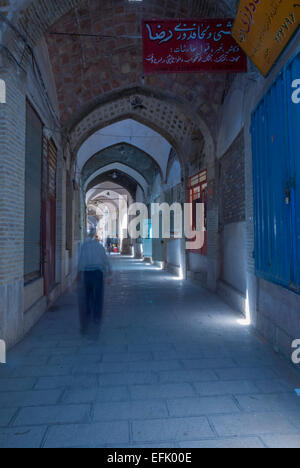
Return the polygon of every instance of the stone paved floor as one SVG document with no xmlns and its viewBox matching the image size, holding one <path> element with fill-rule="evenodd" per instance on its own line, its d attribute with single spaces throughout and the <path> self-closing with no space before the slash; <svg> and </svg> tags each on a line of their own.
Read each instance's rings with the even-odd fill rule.
<svg viewBox="0 0 300 468">
<path fill-rule="evenodd" d="M 62 297 L 55 308 L 44 317 L 25 340 L 9 353 L 7 366 L 0 366 L 0 447 L 177 447 L 300 447 L 300 399 L 293 390 L 300 387 L 298 375 L 265 344 L 238 323 L 239 316 L 216 297 L 189 282 L 181 282 L 166 273 L 137 261 L 119 258 L 114 260 L 116 286 L 107 293 L 105 314 L 100 337 L 92 336 L 81 338 L 78 332 L 76 294 L 69 294 Z"/>
</svg>

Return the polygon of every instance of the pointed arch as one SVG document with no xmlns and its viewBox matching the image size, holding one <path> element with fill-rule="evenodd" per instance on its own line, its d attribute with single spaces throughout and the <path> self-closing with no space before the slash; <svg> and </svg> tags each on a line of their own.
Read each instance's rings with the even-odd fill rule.
<svg viewBox="0 0 300 468">
<path fill-rule="evenodd" d="M 181 165 L 183 177 L 186 179 L 188 175 L 188 158 L 186 157 L 191 141 L 196 137 L 204 140 L 204 151 L 208 160 L 213 160 L 215 152 L 215 143 L 208 125 L 200 115 L 192 112 L 191 107 L 181 101 L 178 97 L 160 93 L 156 90 L 144 87 L 142 88 L 132 88 L 125 90 L 121 93 L 112 93 L 81 117 L 70 129 L 70 141 L 74 159 L 76 159 L 79 149 L 90 136 L 114 123 L 130 119 L 134 120 L 161 135 L 176 150 Z M 133 104 L 137 102 L 141 104 L 137 107 Z"/>
<path fill-rule="evenodd" d="M 88 185 L 100 175 L 108 172 L 114 170 L 119 170 L 122 172 L 135 179 L 137 183 L 142 189 L 144 193 L 147 193 L 148 183 L 142 174 L 141 174 L 134 169 L 120 163 L 116 163 L 106 165 L 99 169 L 88 178 L 85 182 L 83 187 L 84 191 L 87 189 Z"/>
</svg>

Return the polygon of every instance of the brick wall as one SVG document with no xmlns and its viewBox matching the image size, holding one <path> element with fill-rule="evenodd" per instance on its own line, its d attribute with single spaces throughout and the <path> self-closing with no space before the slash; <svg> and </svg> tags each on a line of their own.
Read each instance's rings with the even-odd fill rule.
<svg viewBox="0 0 300 468">
<path fill-rule="evenodd" d="M 24 175 L 25 153 L 25 97 L 23 87 L 15 69 L 11 68 L 7 70 L 0 70 L 0 77 L 5 80 L 7 89 L 7 104 L 0 104 L 0 336 L 5 339 L 8 346 L 16 342 L 22 332 L 24 303 L 23 270 L 24 246 Z"/>
<path fill-rule="evenodd" d="M 24 180 L 25 148 L 25 95 L 20 82 L 13 71 L 2 73 L 0 69 L 1 78 L 5 80 L 7 89 L 7 104 L 0 104 L 0 216 L 0 285 L 9 283 L 23 276 L 23 268 L 24 208 Z"/>
<path fill-rule="evenodd" d="M 221 223 L 226 224 L 245 221 L 245 154 L 243 133 L 240 134 L 220 161 L 220 189 L 221 213 Z"/>
<path fill-rule="evenodd" d="M 34 324 L 46 310 L 46 298 L 43 298 L 43 287 L 30 289 L 24 288 L 24 208 L 25 162 L 26 96 L 28 92 L 26 76 L 18 69 L 4 56 L 3 61 L 3 68 L 0 68 L 0 78 L 5 80 L 7 89 L 6 104 L 0 104 L 0 339 L 5 339 L 8 347 L 16 343 Z M 61 245 L 64 238 L 64 224 L 58 226 L 57 249 L 57 280 L 61 279 L 60 270 L 62 258 L 62 250 Z M 58 209 L 57 214 L 59 222 L 61 220 L 62 204 L 62 197 L 61 190 L 62 180 L 61 167 L 59 167 L 58 178 Z M 60 164 L 63 155 L 60 153 Z M 28 300 L 24 300 L 24 293 Z M 36 304 L 32 309 L 31 304 Z"/>
</svg>

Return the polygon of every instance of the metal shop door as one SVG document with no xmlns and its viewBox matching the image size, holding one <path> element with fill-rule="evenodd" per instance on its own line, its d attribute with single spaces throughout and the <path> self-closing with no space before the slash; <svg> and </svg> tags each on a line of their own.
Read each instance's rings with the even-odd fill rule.
<svg viewBox="0 0 300 468">
<path fill-rule="evenodd" d="M 252 137 L 253 161 L 255 248 L 256 274 L 265 279 L 288 288 L 300 294 L 300 104 L 293 99 L 295 81 L 300 79 L 300 53 L 291 62 L 287 64 L 253 113 L 251 129 Z"/>
<path fill-rule="evenodd" d="M 26 113 L 26 143 L 25 166 L 25 214 L 24 237 L 24 279 L 25 283 L 32 281 L 41 276 L 41 219 L 42 197 L 42 153 L 43 131 L 43 125 L 38 115 L 29 102 L 27 102 Z"/>
</svg>

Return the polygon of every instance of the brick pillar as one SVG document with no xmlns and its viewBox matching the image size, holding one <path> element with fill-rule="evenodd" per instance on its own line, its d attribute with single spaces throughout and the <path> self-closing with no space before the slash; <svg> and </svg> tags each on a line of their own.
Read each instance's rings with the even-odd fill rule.
<svg viewBox="0 0 300 468">
<path fill-rule="evenodd" d="M 64 174 L 64 170 L 63 151 L 59 148 L 57 155 L 57 164 L 56 187 L 56 283 L 60 285 L 60 289 L 58 293 L 63 291 L 64 269 L 64 264 L 65 244 L 66 244 L 64 227 L 65 225 L 65 210 L 66 212 L 64 201 L 64 181 L 65 179 Z"/>
<path fill-rule="evenodd" d="M 0 78 L 6 82 L 6 104 L 0 104 L 0 339 L 4 339 L 9 347 L 21 337 L 23 331 L 24 287 L 24 220 L 25 148 L 26 100 L 23 85 L 25 81 L 24 76 L 21 76 L 19 70 L 10 64 L 5 64 L 3 59 L 0 71 Z"/>
<path fill-rule="evenodd" d="M 219 202 L 218 197 L 217 176 L 216 172 L 218 167 L 215 161 L 213 160 L 207 164 L 208 176 L 208 195 L 207 218 L 207 253 L 208 267 L 207 286 L 210 290 L 215 291 L 217 290 L 217 282 L 219 278 L 220 260 L 220 256 L 219 249 L 220 245 L 219 224 Z"/>
<path fill-rule="evenodd" d="M 257 309 L 258 287 L 258 278 L 255 273 L 255 260 L 253 254 L 255 248 L 254 227 L 254 206 L 253 183 L 252 160 L 252 147 L 250 130 L 251 116 L 247 116 L 244 133 L 245 141 L 245 178 L 246 200 L 246 211 L 247 233 L 247 243 L 246 247 L 247 251 L 247 298 L 249 302 L 248 306 L 251 322 L 255 328 L 257 325 Z"/>
</svg>

